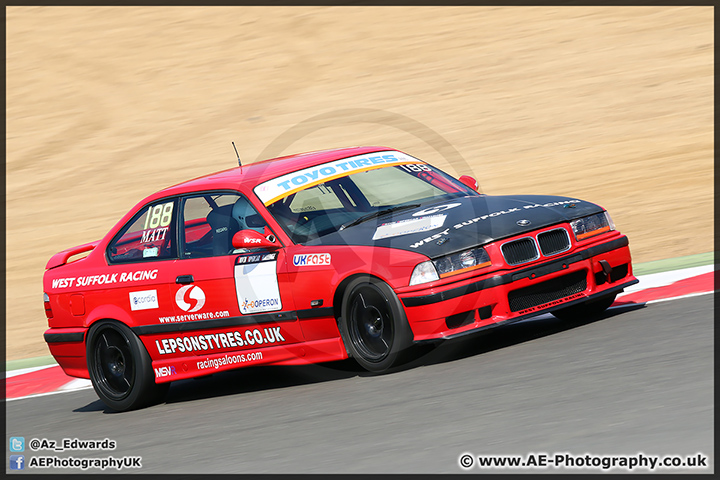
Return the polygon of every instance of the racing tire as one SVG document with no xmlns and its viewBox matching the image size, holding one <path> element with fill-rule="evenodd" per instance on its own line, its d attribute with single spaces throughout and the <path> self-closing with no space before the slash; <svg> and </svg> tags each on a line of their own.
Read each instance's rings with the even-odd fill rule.
<svg viewBox="0 0 720 480">
<path fill-rule="evenodd" d="M 139 338 L 125 325 L 115 321 L 103 320 L 93 325 L 89 330 L 86 348 L 86 356 L 90 378 L 94 389 L 99 398 L 111 409 L 121 412 L 140 408 L 160 402 L 165 396 L 169 388 L 169 383 L 156 384 L 150 356 Z"/>
<path fill-rule="evenodd" d="M 344 292 L 342 304 L 341 327 L 344 342 L 350 354 L 359 365 L 370 372 L 381 373 L 404 361 L 412 344 L 412 336 L 402 304 L 392 288 L 381 280 L 367 276 L 355 278 L 350 282 Z"/>
<path fill-rule="evenodd" d="M 606 309 L 610 307 L 618 294 L 612 294 L 598 299 L 585 302 L 575 305 L 550 312 L 558 319 L 565 321 L 573 320 L 596 317 L 603 313 Z"/>
</svg>

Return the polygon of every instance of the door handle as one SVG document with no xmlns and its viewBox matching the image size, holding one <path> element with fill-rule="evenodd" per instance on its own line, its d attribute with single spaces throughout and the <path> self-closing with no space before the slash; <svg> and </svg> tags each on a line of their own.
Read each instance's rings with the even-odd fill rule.
<svg viewBox="0 0 720 480">
<path fill-rule="evenodd" d="M 180 275 L 176 277 L 176 284 L 189 284 L 194 282 L 194 279 L 192 275 Z"/>
</svg>

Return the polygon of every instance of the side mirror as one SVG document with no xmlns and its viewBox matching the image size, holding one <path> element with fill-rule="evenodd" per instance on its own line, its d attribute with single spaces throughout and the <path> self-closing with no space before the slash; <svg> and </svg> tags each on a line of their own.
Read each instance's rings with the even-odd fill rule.
<svg viewBox="0 0 720 480">
<path fill-rule="evenodd" d="M 476 191 L 478 191 L 478 184 L 476 180 L 471 176 L 466 175 L 462 175 L 458 180 L 465 185 L 471 188 Z"/>
<path fill-rule="evenodd" d="M 281 246 L 274 236 L 270 234 L 266 237 L 254 230 L 242 230 L 236 233 L 235 233 L 232 239 L 232 244 L 234 248 L 258 248 L 277 249 Z"/>
</svg>

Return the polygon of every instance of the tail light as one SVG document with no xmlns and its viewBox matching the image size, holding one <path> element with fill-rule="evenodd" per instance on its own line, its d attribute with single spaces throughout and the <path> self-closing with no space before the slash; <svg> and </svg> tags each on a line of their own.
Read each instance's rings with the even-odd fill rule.
<svg viewBox="0 0 720 480">
<path fill-rule="evenodd" d="M 50 303 L 49 295 L 46 293 L 44 293 L 43 296 L 45 313 L 48 319 L 52 319 L 53 315 Z"/>
</svg>

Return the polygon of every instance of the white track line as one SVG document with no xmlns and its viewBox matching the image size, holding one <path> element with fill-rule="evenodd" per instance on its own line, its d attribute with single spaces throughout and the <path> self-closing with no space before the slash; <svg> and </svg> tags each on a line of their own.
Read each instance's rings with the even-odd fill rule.
<svg viewBox="0 0 720 480">
<path fill-rule="evenodd" d="M 670 301 L 688 298 L 705 295 L 714 293 L 714 291 L 709 291 L 707 292 L 703 292 L 683 295 L 675 297 L 652 300 L 645 302 L 647 304 L 657 303 Z"/>
<path fill-rule="evenodd" d="M 92 387 L 91 380 L 87 379 L 79 378 L 75 378 L 58 389 L 64 391 L 71 391 L 87 389 Z"/>
<path fill-rule="evenodd" d="M 88 386 L 71 390 L 56 390 L 56 391 L 37 394 L 30 395 L 22 397 L 12 398 L 5 399 L 6 402 L 31 398 L 48 396 L 62 393 L 66 393 L 70 391 L 77 391 L 92 388 L 92 384 Z"/>
<path fill-rule="evenodd" d="M 712 272 L 714 269 L 714 265 L 708 265 L 704 266 L 694 267 L 684 269 L 637 276 L 639 283 L 626 288 L 623 293 L 617 297 L 621 297 L 628 294 L 647 289 L 672 285 L 675 282 Z"/>
<path fill-rule="evenodd" d="M 19 375 L 30 373 L 44 369 L 45 369 L 59 365 L 55 363 L 53 364 L 41 366 L 24 368 L 5 372 L 5 378 L 10 378 Z"/>
</svg>

